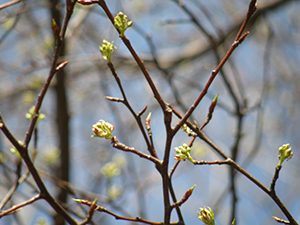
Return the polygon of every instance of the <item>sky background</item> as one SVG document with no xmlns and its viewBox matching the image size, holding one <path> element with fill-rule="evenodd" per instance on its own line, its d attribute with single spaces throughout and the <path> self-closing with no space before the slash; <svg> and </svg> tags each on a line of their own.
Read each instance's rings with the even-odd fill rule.
<svg viewBox="0 0 300 225">
<path fill-rule="evenodd" d="M 113 42 L 117 48 L 113 60 L 129 99 L 137 112 L 147 105 L 147 113 L 152 111 L 152 131 L 158 154 L 163 155 L 165 136 L 162 113 L 154 99 L 148 85 L 112 26 L 99 7 L 85 7 L 77 6 L 67 33 L 67 90 L 70 109 L 71 165 L 71 183 L 79 189 L 99 195 L 99 202 L 119 212 L 137 216 L 140 212 L 139 201 L 143 195 L 145 218 L 161 222 L 163 214 L 162 189 L 160 177 L 152 164 L 135 156 L 113 149 L 109 142 L 91 137 L 91 126 L 101 118 L 115 125 L 114 134 L 124 143 L 146 152 L 147 150 L 135 123 L 126 108 L 122 105 L 106 101 L 105 96 L 121 97 L 116 84 L 99 52 L 99 44 L 105 39 Z M 300 222 L 299 179 L 299 130 L 299 103 L 300 22 L 300 1 L 287 1 L 288 3 L 259 17 L 250 28 L 250 35 L 237 49 L 224 69 L 236 92 L 244 94 L 249 110 L 244 119 L 243 136 L 237 161 L 242 165 L 252 151 L 257 151 L 245 169 L 268 187 L 277 163 L 278 146 L 290 142 L 294 151 L 294 158 L 284 164 L 276 189 L 280 197 L 295 218 Z M 207 38 L 189 19 L 188 15 L 173 1 L 116 0 L 107 2 L 112 12 L 124 11 L 135 24 L 125 33 L 145 63 L 163 98 L 173 105 L 178 106 L 175 100 L 174 91 L 163 73 L 156 68 L 152 60 L 151 50 L 143 34 L 149 35 L 155 47 L 160 64 L 173 74 L 172 82 L 186 106 L 190 106 L 202 89 L 216 63 L 212 50 L 192 59 L 186 58 L 209 44 Z M 49 24 L 50 19 L 46 1 L 27 0 L 24 4 L 16 5 L 0 12 L 0 112 L 8 126 L 18 138 L 22 139 L 29 123 L 24 117 L 34 100 L 48 73 L 52 50 L 52 36 Z M 174 185 L 178 198 L 195 183 L 196 187 L 192 197 L 181 207 L 187 224 L 202 224 L 196 217 L 199 207 L 209 206 L 214 209 L 217 224 L 228 224 L 230 212 L 229 171 L 226 166 L 194 166 L 187 162 L 181 162 L 174 176 Z M 208 93 L 193 115 L 200 124 L 204 121 L 212 97 L 218 94 L 220 99 L 212 120 L 205 129 L 205 133 L 228 154 L 234 142 L 237 120 L 230 112 L 234 111 L 234 103 L 221 78 L 217 77 Z M 185 4 L 216 40 L 229 31 L 245 15 L 249 1 L 234 0 L 186 1 Z M 237 218 L 238 224 L 275 224 L 271 216 L 283 217 L 277 206 L 258 188 L 242 176 L 237 175 L 238 203 Z M 39 124 L 38 154 L 36 164 L 40 170 L 52 174 L 56 166 L 45 160 L 57 148 L 55 121 L 55 103 L 53 90 L 49 89 L 41 111 L 46 114 L 46 120 Z M 51 221 L 47 216 L 48 207 L 43 202 L 35 204 L 36 208 L 28 207 L 17 214 L 29 224 L 36 224 L 39 217 Z M 99 170 L 116 156 L 125 158 L 126 163 L 120 175 L 110 180 L 104 177 Z M 197 139 L 192 153 L 196 159 L 216 160 L 220 158 L 202 141 Z M 7 165 L 12 166 L 15 158 L 8 150 L 11 146 L 2 134 L 0 140 L 0 151 L 8 158 Z M 103 201 L 114 184 L 123 194 L 113 202 Z M 4 196 L 9 186 L 3 167 L 0 173 L 0 193 Z M 22 185 L 15 199 L 16 203 L 24 200 L 32 190 L 26 185 Z M 173 141 L 172 149 L 191 140 L 181 131 Z M 95 217 L 104 224 L 127 224 L 101 214 Z M 235 35 L 235 30 L 218 49 L 221 55 L 230 47 Z M 0 224 L 17 224 L 12 216 L 0 220 Z M 46 185 L 55 193 L 55 186 L 45 174 Z M 276 1 L 258 1 L 259 8 Z M 180 63 L 172 64 L 175 59 L 185 58 Z M 171 157 L 171 167 L 174 163 L 175 149 Z M 76 209 L 77 205 L 70 200 L 70 205 Z M 254 147 L 260 139 L 260 144 Z"/>
</svg>

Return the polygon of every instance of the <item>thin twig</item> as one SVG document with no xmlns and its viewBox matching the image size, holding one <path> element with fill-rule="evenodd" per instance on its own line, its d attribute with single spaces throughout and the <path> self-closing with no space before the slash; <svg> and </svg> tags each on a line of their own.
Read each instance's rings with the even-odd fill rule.
<svg viewBox="0 0 300 225">
<path fill-rule="evenodd" d="M 96 201 L 95 201 L 91 203 L 89 211 L 87 215 L 87 216 L 82 223 L 79 224 L 81 225 L 85 225 L 91 223 L 92 219 L 93 216 L 97 208 L 97 206 Z"/>
<path fill-rule="evenodd" d="M 249 173 L 233 160 L 226 155 L 220 147 L 219 147 L 212 141 L 201 131 L 193 126 L 193 124 L 188 121 L 186 121 L 186 123 L 189 127 L 191 129 L 196 133 L 199 138 L 207 143 L 213 149 L 219 154 L 219 156 L 223 158 L 223 160 L 213 162 L 212 165 L 217 165 L 215 164 L 221 163 L 218 165 L 222 165 L 227 164 L 231 166 L 246 177 L 247 178 L 270 197 L 276 204 L 281 210 L 290 222 L 291 225 L 298 225 L 298 224 L 289 211 L 281 201 L 276 194 L 276 193 L 270 190 L 254 177 Z M 180 118 L 182 117 L 179 112 L 173 109 L 174 114 Z M 203 163 L 208 165 L 207 161 L 199 161 Z"/>
<path fill-rule="evenodd" d="M 146 107 L 141 111 L 142 112 L 137 114 L 134 110 L 127 98 L 126 94 L 121 81 L 115 69 L 113 64 L 110 62 L 107 63 L 107 64 L 113 75 L 121 92 L 123 98 L 121 102 L 126 106 L 136 121 L 138 126 L 147 145 L 148 150 L 153 157 L 158 158 L 156 151 L 153 144 L 149 139 L 144 128 L 143 124 L 141 120 L 141 116 L 143 112 L 147 109 Z M 118 101 L 114 99 L 112 99 L 115 101 Z"/>
<path fill-rule="evenodd" d="M 162 162 L 158 159 L 150 155 L 148 155 L 132 147 L 130 147 L 118 141 L 119 140 L 115 137 L 113 137 L 112 140 L 113 147 L 123 151 L 128 152 L 134 153 L 134 154 L 139 156 L 140 157 L 148 160 L 151 161 L 157 165 L 160 166 Z"/>
<path fill-rule="evenodd" d="M 29 155 L 28 151 L 28 147 L 37 123 L 40 108 L 41 108 L 44 98 L 52 80 L 57 71 L 63 68 L 66 64 L 66 62 L 58 63 L 59 57 L 61 52 L 63 48 L 63 42 L 68 24 L 73 12 L 76 1 L 72 2 L 73 1 L 68 0 L 66 7 L 66 13 L 62 27 L 61 27 L 59 35 L 56 41 L 56 46 L 54 52 L 51 68 L 47 79 L 39 94 L 38 99 L 35 105 L 34 111 L 34 115 L 28 128 L 25 136 L 24 141 L 21 145 L 16 139 L 9 131 L 4 124 L 3 120 L 0 117 L 0 127 L 2 131 L 16 148 L 20 154 L 38 187 L 40 191 L 41 197 L 45 199 L 57 213 L 61 215 L 69 224 L 76 225 L 77 223 L 66 211 L 52 196 L 49 192 L 40 176 Z"/>
<path fill-rule="evenodd" d="M 175 59 L 173 55 L 168 55 L 162 59 L 163 64 L 165 64 L 168 69 L 175 69 L 179 66 L 182 65 L 182 62 L 190 61 L 198 59 L 206 54 L 212 50 L 212 47 L 210 43 L 204 46 L 199 49 L 198 44 L 198 41 L 196 46 L 193 43 L 194 49 L 198 49 L 198 50 L 191 52 L 193 53 L 183 54 L 173 54 L 177 57 Z M 259 19 L 263 16 L 270 12 L 286 5 L 290 4 L 294 2 L 294 0 L 278 0 L 270 2 L 263 4 L 262 3 L 256 13 L 252 16 L 252 21 L 253 23 Z M 223 44 L 228 38 L 229 37 L 239 29 L 241 23 L 244 19 L 242 16 L 241 18 L 237 19 L 235 23 L 229 28 L 227 30 L 223 36 L 219 37 L 216 41 L 216 45 L 219 46 Z"/>
<path fill-rule="evenodd" d="M 2 10 L 9 7 L 21 2 L 23 0 L 11 0 L 11 1 L 4 3 L 0 5 L 0 10 Z"/>
<path fill-rule="evenodd" d="M 38 194 L 33 197 L 29 199 L 28 200 L 14 206 L 6 210 L 0 212 L 0 218 L 1 218 L 10 214 L 14 213 L 18 210 L 26 206 L 31 204 L 36 201 L 41 199 L 41 195 L 39 194 Z"/>
<path fill-rule="evenodd" d="M 154 225 L 163 225 L 166 223 L 162 222 L 157 222 L 144 219 L 140 217 L 127 217 L 119 215 L 109 210 L 102 206 L 97 205 L 96 211 L 102 212 L 112 216 L 117 220 L 121 220 L 128 221 L 137 222 L 145 224 Z M 82 200 L 78 199 L 80 200 L 76 200 L 77 202 L 85 205 L 90 206 L 92 205 L 92 202 L 86 200 Z M 170 225 L 175 225 L 179 223 L 174 222 L 176 223 L 170 223 Z"/>
<path fill-rule="evenodd" d="M 21 176 L 18 175 L 17 178 L 15 182 L 8 192 L 1 201 L 0 204 L 0 210 L 3 209 L 7 202 L 11 199 L 13 195 L 16 191 L 20 184 L 24 182 L 28 177 L 30 173 L 28 172 L 30 171 L 26 171 L 26 173 Z"/>
<path fill-rule="evenodd" d="M 121 39 L 128 49 L 138 65 L 141 70 L 151 89 L 153 93 L 154 97 L 158 102 L 162 109 L 165 110 L 168 108 L 167 105 L 161 96 L 159 91 L 158 90 L 146 68 L 143 62 L 132 46 L 130 41 L 129 41 L 125 35 L 119 37 L 121 38 Z M 114 17 L 109 9 L 106 4 L 105 0 L 99 0 L 99 5 L 104 11 L 111 22 L 113 25 L 114 23 Z M 116 30 L 119 32 L 117 29 Z"/>
<path fill-rule="evenodd" d="M 237 40 L 234 41 L 230 48 L 226 53 L 220 62 L 212 72 L 210 77 L 207 82 L 205 86 L 197 98 L 189 109 L 185 114 L 181 120 L 179 121 L 174 129 L 174 132 L 175 134 L 186 121 L 194 111 L 201 101 L 206 94 L 212 83 L 216 77 L 220 70 L 227 61 L 234 51 L 245 39 L 249 34 L 249 32 L 246 32 Z"/>
<path fill-rule="evenodd" d="M 270 189 L 271 192 L 275 193 L 275 187 L 277 180 L 278 180 L 280 171 L 282 167 L 283 166 L 279 165 L 275 167 L 275 171 L 271 182 Z"/>
</svg>

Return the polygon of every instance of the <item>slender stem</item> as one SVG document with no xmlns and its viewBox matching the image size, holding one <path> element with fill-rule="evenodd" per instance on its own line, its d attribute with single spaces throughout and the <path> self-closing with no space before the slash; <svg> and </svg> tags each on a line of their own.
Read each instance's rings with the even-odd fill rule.
<svg viewBox="0 0 300 225">
<path fill-rule="evenodd" d="M 0 212 L 0 218 L 1 218 L 7 215 L 14 213 L 18 210 L 26 206 L 31 204 L 36 201 L 41 199 L 41 195 L 39 194 L 36 195 L 26 201 L 23 202 L 19 204 L 15 205 L 12 207 L 6 210 Z"/>
<path fill-rule="evenodd" d="M 103 207 L 98 205 L 95 210 L 101 212 L 105 213 L 112 216 L 117 220 L 130 221 L 135 222 L 152 225 L 167 225 L 163 222 L 157 222 L 144 219 L 140 217 L 127 217 L 119 215 Z M 78 202 L 85 205 L 90 206 L 94 203 L 91 202 L 86 200 L 80 200 L 80 199 L 76 201 Z M 175 223 L 171 222 L 173 223 L 169 223 L 167 224 L 174 225 L 178 224 L 176 221 Z"/>
<path fill-rule="evenodd" d="M 172 142 L 173 138 L 174 138 L 173 133 L 171 126 L 172 118 L 172 112 L 171 108 L 167 108 L 169 109 L 165 111 L 164 116 L 164 121 L 166 133 L 167 137 L 166 136 L 165 149 L 164 154 L 163 161 L 160 172 L 161 173 L 163 188 L 164 209 L 164 220 L 165 224 L 169 224 L 170 223 L 172 207 L 171 206 L 169 193 L 170 189 L 169 167 L 170 154 Z"/>
<path fill-rule="evenodd" d="M 96 202 L 92 202 L 91 206 L 90 204 L 90 209 L 87 215 L 87 217 L 78 225 L 85 225 L 91 223 L 92 219 L 92 218 L 97 207 Z"/>
<path fill-rule="evenodd" d="M 153 93 L 154 97 L 158 102 L 162 109 L 165 110 L 167 109 L 167 105 L 161 96 L 148 71 L 145 66 L 143 62 L 132 46 L 130 41 L 127 39 L 125 35 L 123 36 L 120 35 L 120 37 L 123 42 L 128 49 L 138 65 L 141 70 L 151 89 Z M 105 0 L 99 0 L 99 4 L 102 9 L 103 9 L 107 16 L 110 20 L 113 25 L 114 23 L 114 17 L 109 9 L 106 4 Z M 119 32 L 117 29 L 116 30 Z"/>
<path fill-rule="evenodd" d="M 176 161 L 176 162 L 172 168 L 171 169 L 169 176 L 169 180 L 170 192 L 173 202 L 175 205 L 176 212 L 178 216 L 179 222 L 184 225 L 185 224 L 183 216 L 181 210 L 179 206 L 175 204 L 177 201 L 177 200 L 173 186 L 172 182 L 172 178 L 181 161 Z"/>
<path fill-rule="evenodd" d="M 11 6 L 16 4 L 22 1 L 23 0 L 11 0 L 11 1 L 4 3 L 0 5 L 0 10 L 4 9 Z"/>
<path fill-rule="evenodd" d="M 116 137 L 113 137 L 112 141 L 113 147 L 126 152 L 130 152 L 135 154 L 142 158 L 146 159 L 150 161 L 151 161 L 158 166 L 161 166 L 161 161 L 155 157 L 151 156 L 153 155 L 148 155 L 132 147 L 130 147 L 118 141 Z"/>
<path fill-rule="evenodd" d="M 175 171 L 179 165 L 181 161 L 179 160 L 177 161 L 176 162 L 172 169 L 171 170 L 169 177 L 170 175 L 170 179 L 171 179 L 175 172 Z"/>
<path fill-rule="evenodd" d="M 48 191 L 37 170 L 34 165 L 29 156 L 26 151 L 26 153 L 22 155 L 22 157 L 32 176 L 37 185 L 41 192 L 41 197 L 46 200 L 53 209 L 65 219 L 68 223 L 72 225 L 76 225 L 77 223 L 66 211 L 52 196 Z"/>
<path fill-rule="evenodd" d="M 38 119 L 39 111 L 42 105 L 45 96 L 51 83 L 54 76 L 58 71 L 62 69 L 65 65 L 61 66 L 63 64 L 58 64 L 59 56 L 60 56 L 63 49 L 63 46 L 65 34 L 69 23 L 69 21 L 73 13 L 74 6 L 76 2 L 75 0 L 74 2 L 68 3 L 66 9 L 66 15 L 59 35 L 56 41 L 56 45 L 52 62 L 48 77 L 38 96 L 37 102 L 36 102 L 34 110 L 34 115 L 28 128 L 26 132 L 24 143 L 27 148 L 28 146 L 30 141 L 35 127 Z"/>
<path fill-rule="evenodd" d="M 241 173 L 251 181 L 263 191 L 270 196 L 277 205 L 285 215 L 290 222 L 291 225 L 296 225 L 298 224 L 289 211 L 281 201 L 278 197 L 274 191 L 270 190 L 262 184 L 255 178 L 251 175 L 245 170 L 238 165 L 237 163 L 230 159 L 231 160 L 228 160 L 230 165 L 234 167 L 235 169 Z"/>
<path fill-rule="evenodd" d="M 191 115 L 199 104 L 203 98 L 206 94 L 211 85 L 218 74 L 220 70 L 224 65 L 237 47 L 244 41 L 247 36 L 248 36 L 249 32 L 247 32 L 237 40 L 235 40 L 220 62 L 217 66 L 212 72 L 206 84 L 201 92 L 189 109 L 175 127 L 173 132 L 176 133 L 180 128 L 187 120 Z"/>
<path fill-rule="evenodd" d="M 141 132 L 146 143 L 148 148 L 148 150 L 153 157 L 158 158 L 157 154 L 152 143 L 149 139 L 147 135 L 141 120 L 141 118 L 133 109 L 130 103 L 127 98 L 126 94 L 120 79 L 115 69 L 113 64 L 110 62 L 107 63 L 107 64 L 113 75 L 121 92 L 123 99 L 121 102 L 126 106 L 135 119 Z"/>
<path fill-rule="evenodd" d="M 256 9 L 257 0 L 251 0 L 250 4 L 249 5 L 247 14 L 236 36 L 235 40 L 239 40 L 243 35 L 244 29 L 245 31 L 246 26 L 248 23 L 253 14 L 256 12 L 257 8 Z"/>
<path fill-rule="evenodd" d="M 180 201 L 178 202 L 176 197 L 175 190 L 174 190 L 171 177 L 169 177 L 169 186 L 171 197 L 172 197 L 173 205 L 171 206 L 172 208 L 171 210 L 175 207 L 177 215 L 178 215 L 179 222 L 180 223 L 178 224 L 185 225 L 184 219 L 182 213 L 180 209 L 181 203 Z"/>
<path fill-rule="evenodd" d="M 202 165 L 204 164 L 209 165 L 213 165 L 217 164 L 220 165 L 227 164 L 231 166 L 241 173 L 270 197 L 272 198 L 272 199 L 277 205 L 285 215 L 292 225 L 296 225 L 298 224 L 285 206 L 278 197 L 275 192 L 265 186 L 250 174 L 238 164 L 224 153 L 221 148 L 220 148 L 214 143 L 201 131 L 197 128 L 195 128 L 188 120 L 186 123 L 198 136 L 198 137 L 204 141 L 216 151 L 219 155 L 219 156 L 223 158 L 224 160 L 212 162 L 213 163 L 207 163 L 207 161 L 195 161 L 196 166 L 197 165 Z M 182 118 L 182 117 L 179 112 L 173 109 L 172 111 L 180 118 Z"/>
<path fill-rule="evenodd" d="M 21 167 L 21 164 L 19 160 L 17 163 L 17 175 L 16 180 L 13 186 L 12 186 L 8 192 L 1 201 L 0 204 L 0 210 L 2 210 L 7 203 L 12 197 L 16 191 L 20 184 L 21 184 L 25 181 L 26 181 L 30 173 L 28 172 L 30 171 L 26 171 L 26 173 L 21 176 L 21 174 L 19 174 L 18 170 L 20 170 L 19 167 Z"/>
<path fill-rule="evenodd" d="M 244 169 L 238 164 L 236 162 L 229 158 L 227 158 L 227 159 L 219 161 L 211 161 L 213 162 L 205 161 L 195 161 L 194 164 L 197 165 L 222 165 L 226 164 L 231 166 L 246 177 L 247 178 L 259 188 L 264 192 L 274 201 L 284 214 L 290 222 L 291 225 L 298 225 L 298 224 L 289 211 L 281 201 L 278 197 L 275 192 L 265 186 L 259 181 Z"/>
<path fill-rule="evenodd" d="M 186 121 L 186 123 L 189 127 L 192 130 L 196 133 L 199 138 L 203 140 L 215 150 L 223 159 L 227 159 L 227 155 L 219 148 L 207 137 L 206 136 L 199 128 L 194 127 L 194 126 L 190 121 Z M 182 117 L 182 115 L 174 108 L 172 108 L 173 113 L 179 118 L 181 119 Z"/>
<path fill-rule="evenodd" d="M 28 128 L 25 135 L 24 143 L 21 145 L 9 131 L 4 124 L 3 120 L 0 117 L 0 127 L 2 131 L 11 142 L 18 151 L 26 165 L 39 189 L 41 197 L 45 199 L 57 213 L 61 215 L 68 223 L 72 225 L 76 225 L 77 223 L 65 210 L 52 196 L 49 192 L 41 178 L 29 155 L 28 151 L 28 147 L 37 123 L 40 108 L 41 108 L 44 98 L 47 92 L 51 82 L 55 74 L 66 65 L 66 62 L 58 63 L 59 57 L 61 52 L 63 48 L 63 42 L 68 25 L 70 18 L 71 18 L 76 1 L 67 1 L 66 13 L 62 27 L 56 41 L 56 45 L 52 62 L 48 77 L 38 96 L 37 102 L 36 102 L 34 110 L 34 115 Z"/>
<path fill-rule="evenodd" d="M 277 180 L 278 180 L 280 171 L 282 167 L 283 166 L 279 165 L 275 167 L 275 170 L 272 180 L 270 187 L 271 192 L 275 193 L 275 187 Z"/>
<path fill-rule="evenodd" d="M 162 179 L 163 187 L 163 194 L 165 211 L 164 221 L 165 225 L 170 223 L 171 213 L 171 209 L 169 191 L 169 182 L 168 169 L 170 153 L 171 148 L 172 140 L 174 136 L 172 131 L 171 124 L 172 113 L 170 108 L 162 98 L 143 62 L 138 55 L 132 46 L 130 41 L 126 37 L 125 35 L 120 35 L 121 39 L 128 49 L 138 65 L 141 70 L 151 89 L 155 99 L 156 99 L 163 111 L 166 130 L 167 135 L 165 147 L 165 151 L 162 165 L 161 166 L 160 171 Z M 112 14 L 106 4 L 105 0 L 99 0 L 99 6 L 103 9 L 113 25 L 114 23 L 114 18 Z"/>
</svg>

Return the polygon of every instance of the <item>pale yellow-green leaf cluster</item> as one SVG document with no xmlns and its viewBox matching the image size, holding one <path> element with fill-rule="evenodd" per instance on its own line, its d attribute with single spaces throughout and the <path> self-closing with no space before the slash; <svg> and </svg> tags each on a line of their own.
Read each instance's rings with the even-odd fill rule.
<svg viewBox="0 0 300 225">
<path fill-rule="evenodd" d="M 284 161 L 287 160 L 291 159 L 293 157 L 293 153 L 292 148 L 290 145 L 291 144 L 283 144 L 283 145 L 279 147 L 279 152 L 278 157 L 279 159 L 278 166 L 281 166 Z"/>
<path fill-rule="evenodd" d="M 104 138 L 110 140 L 111 140 L 113 136 L 112 133 L 114 129 L 114 126 L 108 122 L 104 121 L 105 120 L 100 120 L 92 126 L 92 130 L 93 134 L 92 137 L 97 137 Z"/>
<path fill-rule="evenodd" d="M 106 40 L 103 40 L 103 41 L 100 47 L 99 48 L 102 55 L 103 59 L 109 62 L 111 62 L 111 57 L 113 52 L 116 48 L 113 43 Z"/>
<path fill-rule="evenodd" d="M 121 38 L 122 37 L 125 35 L 125 31 L 130 27 L 134 24 L 133 23 L 132 21 L 128 19 L 127 15 L 126 15 L 122 12 L 120 12 L 115 16 L 114 21 L 114 25 L 120 33 Z"/>
<path fill-rule="evenodd" d="M 175 158 L 175 159 L 179 161 L 180 160 L 188 160 L 193 163 L 194 160 L 193 159 L 191 155 L 190 156 L 191 149 L 188 145 L 184 143 L 184 144 L 175 148 L 176 153 Z"/>
</svg>

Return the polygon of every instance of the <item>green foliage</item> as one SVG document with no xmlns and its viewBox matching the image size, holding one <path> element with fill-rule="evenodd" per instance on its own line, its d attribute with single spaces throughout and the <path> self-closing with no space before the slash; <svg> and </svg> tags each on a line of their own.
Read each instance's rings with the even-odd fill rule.
<svg viewBox="0 0 300 225">
<path fill-rule="evenodd" d="M 27 90 L 29 91 L 25 91 L 23 94 L 22 99 L 23 97 L 23 102 L 26 104 L 33 104 L 35 99 L 35 93 L 33 91 Z"/>
<path fill-rule="evenodd" d="M 60 153 L 59 149 L 53 148 L 52 149 L 48 149 L 43 155 L 43 159 L 47 165 L 48 164 L 50 166 L 54 166 L 58 165 L 60 158 Z"/>
<path fill-rule="evenodd" d="M 16 155 L 16 157 L 21 159 L 21 156 L 18 150 L 14 147 L 12 147 L 11 149 L 10 147 L 10 151 L 15 157 Z M 24 143 L 23 142 L 19 140 L 18 142 L 20 145 L 24 145 Z"/>
<path fill-rule="evenodd" d="M 127 15 L 126 15 L 122 12 L 120 12 L 115 16 L 114 21 L 114 25 L 120 33 L 121 38 L 122 37 L 125 35 L 125 31 L 130 27 L 134 24 L 133 23 L 132 21 L 128 19 Z"/>
<path fill-rule="evenodd" d="M 103 121 L 105 120 L 100 120 L 92 126 L 92 130 L 93 134 L 92 137 L 97 137 L 104 138 L 110 140 L 111 140 L 113 136 L 112 133 L 114 129 L 114 126 L 108 122 Z"/>
<path fill-rule="evenodd" d="M 112 201 L 117 199 L 121 196 L 122 192 L 122 190 L 119 186 L 113 185 L 112 186 L 111 185 L 107 191 L 108 199 L 108 200 Z"/>
<path fill-rule="evenodd" d="M 109 162 L 107 163 L 102 167 L 100 171 L 101 171 L 102 175 L 104 175 L 104 176 L 109 178 L 114 177 L 120 175 L 121 171 L 119 166 L 114 162 Z"/>
<path fill-rule="evenodd" d="M 31 120 L 33 119 L 35 112 L 34 113 L 35 107 L 36 106 L 32 106 L 29 110 L 25 115 L 26 119 Z M 45 114 L 41 113 L 39 113 L 38 117 L 38 121 L 44 120 L 45 118 Z"/>
<path fill-rule="evenodd" d="M 38 219 L 38 220 L 36 224 L 37 225 L 48 225 L 47 221 L 43 218 L 42 218 Z"/>
<path fill-rule="evenodd" d="M 106 40 L 103 40 L 102 44 L 100 45 L 102 46 L 99 46 L 100 51 L 102 55 L 103 59 L 109 62 L 111 62 L 111 57 L 113 52 L 116 48 L 113 43 Z"/>
<path fill-rule="evenodd" d="M 5 155 L 1 152 L 0 153 L 0 164 L 4 163 L 6 159 Z"/>
<path fill-rule="evenodd" d="M 177 160 L 188 160 L 193 163 L 194 160 L 193 159 L 191 155 L 190 156 L 191 149 L 188 145 L 184 143 L 184 144 L 175 148 L 176 153 L 175 158 Z"/>
<path fill-rule="evenodd" d="M 19 153 L 15 147 L 11 147 L 13 148 L 10 148 L 10 152 L 15 156 L 20 159 L 21 159 L 21 157 Z"/>
<path fill-rule="evenodd" d="M 117 155 L 114 157 L 113 157 L 112 161 L 109 162 L 103 165 L 100 170 L 101 174 L 108 178 L 110 178 L 115 177 L 120 175 L 121 171 L 124 167 L 126 164 L 126 160 L 123 156 Z"/>
<path fill-rule="evenodd" d="M 279 147 L 279 153 L 278 155 L 279 161 L 277 166 L 281 166 L 284 161 L 287 160 L 291 159 L 293 157 L 293 153 L 292 148 L 290 145 L 291 144 L 283 144 L 283 145 Z"/>
</svg>

